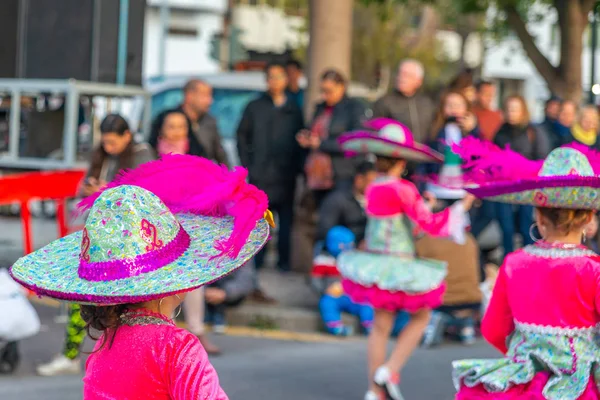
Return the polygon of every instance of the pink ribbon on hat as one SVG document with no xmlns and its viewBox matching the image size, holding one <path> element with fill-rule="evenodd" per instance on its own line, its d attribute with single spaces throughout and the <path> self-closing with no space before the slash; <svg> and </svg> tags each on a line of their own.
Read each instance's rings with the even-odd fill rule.
<svg viewBox="0 0 600 400">
<path fill-rule="evenodd" d="M 94 262 L 90 262 L 87 252 L 82 251 L 79 263 L 78 274 L 81 279 L 97 282 L 104 281 L 111 281 L 129 278 L 145 273 L 151 272 L 159 269 L 173 262 L 183 255 L 189 248 L 191 241 L 189 234 L 180 225 L 178 234 L 169 242 L 161 247 L 154 246 L 152 250 L 134 257 L 113 260 Z"/>
</svg>

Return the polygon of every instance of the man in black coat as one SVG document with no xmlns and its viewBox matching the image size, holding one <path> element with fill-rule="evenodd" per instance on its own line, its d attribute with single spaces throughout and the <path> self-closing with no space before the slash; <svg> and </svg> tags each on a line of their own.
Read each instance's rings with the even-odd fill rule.
<svg viewBox="0 0 600 400">
<path fill-rule="evenodd" d="M 184 98 L 182 104 L 174 110 L 182 111 L 189 119 L 193 133 L 203 149 L 205 157 L 215 161 L 220 164 L 229 165 L 227 155 L 222 145 L 216 119 L 208 113 L 213 100 L 212 93 L 212 87 L 204 81 L 196 79 L 192 79 L 183 87 Z M 159 136 L 164 117 L 169 112 L 167 111 L 158 115 L 152 124 L 151 133 L 148 141 L 151 146 L 156 149 Z"/>
<path fill-rule="evenodd" d="M 278 215 L 279 224 L 278 247 L 279 258 L 278 266 L 283 272 L 290 269 L 290 240 L 293 215 L 294 194 L 296 179 L 303 168 L 304 152 L 296 142 L 296 134 L 304 128 L 303 115 L 296 102 L 286 96 L 287 78 L 285 67 L 279 64 L 269 64 L 266 69 L 267 92 L 247 105 L 237 130 L 237 145 L 241 164 L 248 169 L 250 182 L 266 192 L 269 198 L 269 208 Z M 256 264 L 259 269 L 264 261 L 264 251 L 256 256 Z"/>
</svg>

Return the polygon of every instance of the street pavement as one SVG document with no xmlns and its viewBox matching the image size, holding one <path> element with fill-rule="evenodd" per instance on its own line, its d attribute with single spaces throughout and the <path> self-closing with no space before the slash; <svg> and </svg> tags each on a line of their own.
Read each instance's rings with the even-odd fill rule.
<svg viewBox="0 0 600 400">
<path fill-rule="evenodd" d="M 270 339 L 268 333 L 265 338 L 258 338 L 239 336 L 224 336 L 214 337 L 216 343 L 222 347 L 224 354 L 211 360 L 219 374 L 222 386 L 232 400 L 262 400 L 266 399 L 305 400 L 343 400 L 362 399 L 366 386 L 366 342 L 364 338 L 352 338 L 345 340 L 322 340 L 317 337 L 313 340 L 305 341 L 276 339 L 283 334 Z M 18 371 L 12 376 L 0 377 L 0 400 L 80 400 L 82 387 L 81 376 L 69 376 L 46 378 L 34 376 L 35 363 L 47 360 L 60 350 L 63 337 L 64 324 L 53 322 L 58 312 L 56 308 L 37 305 L 44 329 L 38 336 L 21 342 L 22 363 Z M 403 373 L 402 389 L 407 400 L 449 400 L 453 398 L 450 363 L 455 358 L 494 357 L 496 353 L 487 345 L 481 341 L 471 347 L 449 344 L 430 350 L 418 350 L 410 361 Z M 89 351 L 92 344 L 89 340 L 85 347 Z"/>
</svg>

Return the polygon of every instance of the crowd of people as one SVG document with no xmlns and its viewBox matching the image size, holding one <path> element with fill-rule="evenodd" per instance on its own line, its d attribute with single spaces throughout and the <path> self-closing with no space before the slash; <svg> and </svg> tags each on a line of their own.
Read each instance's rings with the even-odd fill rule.
<svg viewBox="0 0 600 400">
<path fill-rule="evenodd" d="M 419 62 L 407 59 L 399 65 L 395 89 L 372 105 L 372 119 L 361 101 L 347 96 L 348 80 L 336 70 L 324 70 L 319 83 L 322 98 L 308 124 L 303 118 L 304 94 L 298 83 L 302 65 L 294 61 L 265 67 L 267 91 L 246 106 L 237 129 L 237 148 L 243 169 L 231 167 L 220 140 L 216 121 L 209 114 L 213 91 L 204 81 L 192 80 L 185 85 L 182 105 L 157 116 L 147 143 L 137 142 L 123 116 L 110 114 L 100 123 L 101 145 L 93 152 L 88 174 L 81 187 L 82 208 L 90 212 L 83 230 L 22 258 L 10 269 L 13 279 L 39 294 L 71 302 L 64 348 L 54 360 L 37 368 L 40 375 L 79 373 L 82 344 L 86 335 L 102 334 L 87 362 L 83 388 L 86 398 L 135 398 L 153 392 L 156 398 L 196 398 L 227 399 L 207 355 L 221 352 L 206 336 L 204 322 L 212 323 L 215 333 L 224 331 L 226 309 L 247 299 L 274 302 L 258 285 L 258 273 L 265 265 L 266 244 L 273 228 L 277 227 L 276 269 L 284 274 L 292 270 L 292 232 L 296 223 L 307 226 L 310 280 L 320 299 L 319 308 L 327 333 L 345 337 L 354 331 L 342 323 L 341 312 L 355 315 L 368 339 L 368 400 L 401 400 L 400 373 L 417 345 L 436 346 L 446 335 L 471 345 L 480 326 L 483 336 L 507 357 L 497 360 L 460 360 L 453 363 L 457 399 L 518 397 L 576 399 L 600 397 L 593 366 L 599 363 L 597 342 L 599 273 L 597 243 L 599 196 L 598 109 L 551 97 L 546 104 L 544 121 L 532 123 L 526 101 L 520 95 L 507 96 L 500 111 L 494 108 L 495 86 L 491 81 L 475 81 L 471 70 L 460 73 L 440 96 L 438 108 L 422 89 L 425 71 Z M 502 256 L 495 260 L 480 252 L 477 239 L 494 220 L 500 226 Z M 174 320 L 183 308 L 186 330 L 175 327 Z M 386 353 L 389 336 L 397 336 L 391 355 Z M 487 309 L 482 320 L 482 301 Z"/>
</svg>

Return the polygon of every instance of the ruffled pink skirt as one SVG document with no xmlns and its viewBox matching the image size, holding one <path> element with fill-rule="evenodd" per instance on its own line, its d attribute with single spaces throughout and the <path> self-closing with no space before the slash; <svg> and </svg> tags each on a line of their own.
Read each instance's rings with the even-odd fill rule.
<svg viewBox="0 0 600 400">
<path fill-rule="evenodd" d="M 471 388 L 463 385 L 455 398 L 457 400 L 485 400 L 489 399 L 500 400 L 546 400 L 542 393 L 543 390 L 550 377 L 550 372 L 539 372 L 534 377 L 532 381 L 528 383 L 511 387 L 508 391 L 499 393 L 493 393 L 487 392 L 483 385 L 481 384 Z M 589 379 L 587 387 L 578 400 L 596 400 L 600 399 L 600 392 L 595 384 L 594 379 Z"/>
<path fill-rule="evenodd" d="M 361 304 L 370 304 L 376 309 L 384 309 L 390 311 L 398 311 L 402 310 L 410 312 L 415 312 L 424 309 L 431 309 L 439 307 L 442 303 L 443 297 L 446 287 L 444 282 L 437 288 L 425 293 L 413 295 L 400 291 L 393 292 L 379 288 L 375 286 L 366 287 L 347 279 L 342 279 L 342 285 L 346 294 L 355 302 Z"/>
</svg>

